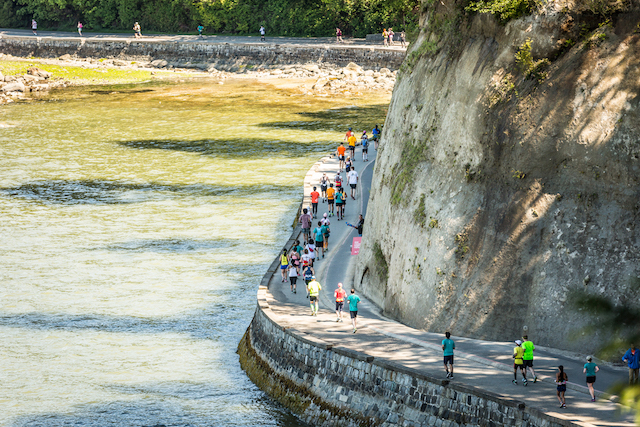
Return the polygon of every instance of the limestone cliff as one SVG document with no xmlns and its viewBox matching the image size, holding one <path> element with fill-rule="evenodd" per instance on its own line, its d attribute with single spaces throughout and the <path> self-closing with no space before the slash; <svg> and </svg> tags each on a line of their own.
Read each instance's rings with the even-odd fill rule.
<svg viewBox="0 0 640 427">
<path fill-rule="evenodd" d="M 509 340 L 519 337 L 525 324 L 535 343 L 590 352 L 599 337 L 579 332 L 586 318 L 568 307 L 567 298 L 574 289 L 588 289 L 618 300 L 639 300 L 634 286 L 640 279 L 639 199 L 640 159 L 640 33 L 640 14 L 633 3 L 603 12 L 592 7 L 599 2 L 549 2 L 525 16 L 501 24 L 493 15 L 464 12 L 467 3 L 425 2 L 421 34 L 407 55 L 395 88 L 376 165 L 361 252 L 356 266 L 355 285 L 389 314 L 413 326 L 435 331 L 451 330 L 454 335 Z"/>
</svg>

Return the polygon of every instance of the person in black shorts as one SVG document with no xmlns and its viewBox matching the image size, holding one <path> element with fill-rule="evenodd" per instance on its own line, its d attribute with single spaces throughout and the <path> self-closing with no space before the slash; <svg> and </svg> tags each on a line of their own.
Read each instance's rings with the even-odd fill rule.
<svg viewBox="0 0 640 427">
<path fill-rule="evenodd" d="M 335 191 L 333 183 L 330 183 L 329 186 L 330 186 L 330 190 L 327 194 L 328 209 L 329 215 L 329 216 L 333 216 L 335 214 L 334 213 Z"/>
<path fill-rule="evenodd" d="M 327 202 L 327 191 L 329 180 L 325 173 L 324 172 L 320 182 L 321 190 L 321 197 L 323 198 L 323 202 Z"/>
</svg>

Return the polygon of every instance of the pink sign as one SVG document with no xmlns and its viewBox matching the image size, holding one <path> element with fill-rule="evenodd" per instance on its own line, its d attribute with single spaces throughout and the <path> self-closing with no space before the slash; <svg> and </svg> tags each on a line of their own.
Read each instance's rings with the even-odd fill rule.
<svg viewBox="0 0 640 427">
<path fill-rule="evenodd" d="M 354 237 L 353 240 L 351 251 L 351 255 L 355 255 L 359 254 L 359 252 L 361 245 L 361 237 Z"/>
</svg>

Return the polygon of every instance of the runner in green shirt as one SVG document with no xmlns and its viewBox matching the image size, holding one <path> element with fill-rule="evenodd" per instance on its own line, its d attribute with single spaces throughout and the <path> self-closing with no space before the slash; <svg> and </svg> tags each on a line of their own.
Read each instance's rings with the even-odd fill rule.
<svg viewBox="0 0 640 427">
<path fill-rule="evenodd" d="M 355 293 L 355 289 L 352 288 L 349 295 L 346 300 L 349 305 L 350 315 L 352 323 L 353 329 L 353 333 L 357 333 L 357 322 L 358 304 L 361 300 Z"/>
<path fill-rule="evenodd" d="M 453 372 L 455 342 L 450 339 L 450 332 L 446 331 L 445 335 L 446 338 L 442 341 L 442 345 L 444 360 L 444 365 L 446 373 L 446 377 L 449 379 L 454 379 Z M 449 364 L 450 366 L 450 372 L 449 369 Z"/>
<path fill-rule="evenodd" d="M 537 381 L 537 377 L 533 368 L 533 352 L 535 349 L 533 342 L 529 340 L 527 335 L 523 336 L 524 341 L 521 346 L 524 350 L 524 353 L 522 357 L 525 371 L 530 370 L 533 377 L 533 382 L 536 383 Z"/>
</svg>

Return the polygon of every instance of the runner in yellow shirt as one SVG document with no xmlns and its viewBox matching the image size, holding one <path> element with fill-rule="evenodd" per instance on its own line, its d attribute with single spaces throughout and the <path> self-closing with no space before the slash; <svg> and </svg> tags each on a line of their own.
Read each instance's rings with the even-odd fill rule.
<svg viewBox="0 0 640 427">
<path fill-rule="evenodd" d="M 317 316 L 318 308 L 318 300 L 319 292 L 322 288 L 319 282 L 316 279 L 314 275 L 311 282 L 307 286 L 309 293 L 310 302 L 311 310 L 311 316 Z"/>
<path fill-rule="evenodd" d="M 351 153 L 351 156 L 350 156 L 353 163 L 355 162 L 355 149 L 357 140 L 356 136 L 352 134 L 348 139 L 348 143 L 349 149 Z"/>
<path fill-rule="evenodd" d="M 514 378 L 512 382 L 517 385 L 517 373 L 518 369 L 521 371 L 523 379 L 523 385 L 527 385 L 526 373 L 526 369 L 523 360 L 524 350 L 521 346 L 523 341 L 517 339 L 515 342 L 516 346 L 513 350 L 514 366 Z"/>
</svg>

